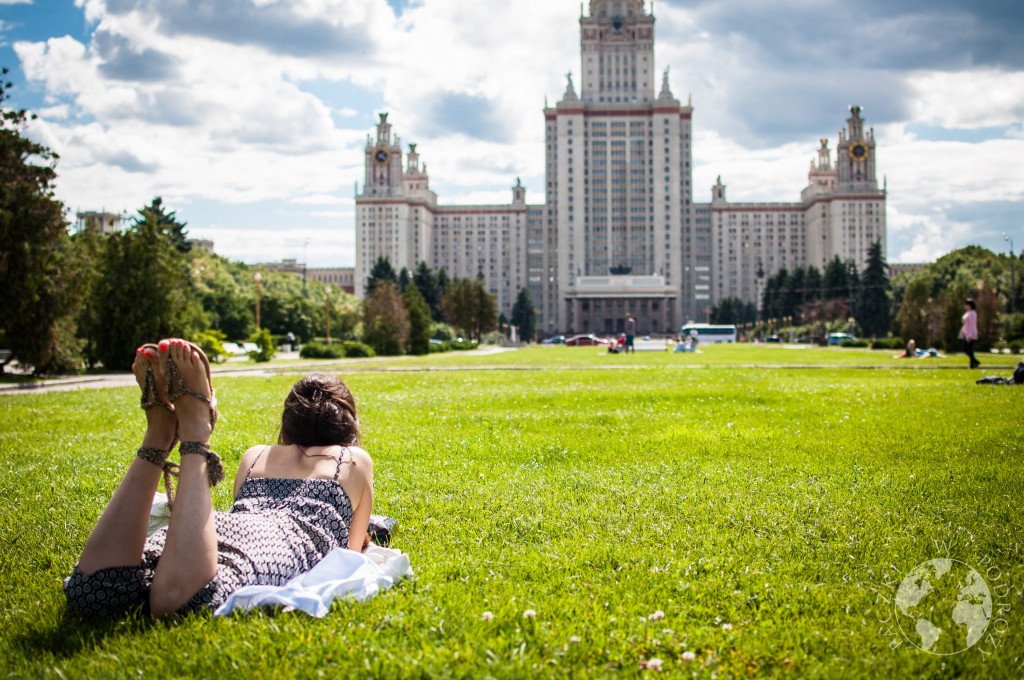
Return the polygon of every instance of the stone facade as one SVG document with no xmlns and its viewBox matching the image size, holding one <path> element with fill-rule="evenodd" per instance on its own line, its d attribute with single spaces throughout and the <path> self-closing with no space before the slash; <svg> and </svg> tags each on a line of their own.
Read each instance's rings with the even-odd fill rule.
<svg viewBox="0 0 1024 680">
<path fill-rule="evenodd" d="M 561 100 L 544 110 L 546 167 L 544 204 L 528 206 L 522 184 L 517 179 L 510 204 L 483 206 L 440 206 L 414 144 L 405 155 L 384 113 L 365 149 L 366 172 L 363 188 L 356 194 L 357 256 L 355 287 L 358 295 L 375 260 L 384 255 L 396 269 L 414 269 L 421 260 L 458 277 L 481 276 L 508 316 L 519 288 L 528 287 L 538 314 L 538 332 L 620 332 L 627 311 L 637 318 L 639 334 L 673 334 L 687 320 L 704 320 L 714 303 L 732 295 L 747 301 L 760 300 L 760 282 L 783 267 L 821 266 L 835 256 L 862 264 L 872 241 L 885 242 L 885 192 L 876 181 L 874 132 L 865 130 L 860 108 L 852 106 L 846 129 L 839 136 L 834 166 L 827 140 L 823 140 L 799 201 L 781 203 L 729 203 L 721 178 L 712 189 L 711 203 L 692 202 L 693 106 L 674 97 L 667 68 L 655 92 L 654 19 L 641 0 L 590 0 L 589 14 L 580 17 L 581 88 L 578 94 L 570 73 Z"/>
</svg>

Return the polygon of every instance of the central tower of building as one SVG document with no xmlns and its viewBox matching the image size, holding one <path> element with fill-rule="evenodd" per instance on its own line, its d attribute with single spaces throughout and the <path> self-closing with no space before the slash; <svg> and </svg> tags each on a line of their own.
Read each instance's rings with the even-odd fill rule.
<svg viewBox="0 0 1024 680">
<path fill-rule="evenodd" d="M 581 91 L 577 93 L 570 73 L 564 95 L 554 108 L 546 108 L 546 195 L 543 238 L 531 239 L 531 290 L 541 301 L 541 315 L 550 328 L 611 333 L 621 331 L 627 312 L 637 319 L 638 327 L 654 333 L 673 332 L 691 311 L 683 303 L 692 299 L 689 246 L 682 236 L 689 231 L 691 196 L 691 107 L 682 105 L 672 94 L 666 69 L 659 92 L 655 94 L 654 17 L 646 11 L 644 0 L 590 0 L 589 15 L 580 17 L 581 45 Z"/>
</svg>

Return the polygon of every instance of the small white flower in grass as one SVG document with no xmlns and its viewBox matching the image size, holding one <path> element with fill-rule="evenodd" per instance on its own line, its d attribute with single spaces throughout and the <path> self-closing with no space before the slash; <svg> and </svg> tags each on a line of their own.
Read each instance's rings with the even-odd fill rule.
<svg viewBox="0 0 1024 680">
<path fill-rule="evenodd" d="M 694 652 L 689 650 L 682 652 L 681 659 L 688 662 L 693 661 L 697 658 Z"/>
<path fill-rule="evenodd" d="M 491 621 L 494 617 L 493 613 L 489 611 L 485 611 L 482 615 L 482 620 L 486 622 L 487 621 Z"/>
<path fill-rule="evenodd" d="M 523 619 L 534 619 L 538 613 L 534 609 L 528 609 L 523 612 Z"/>
<path fill-rule="evenodd" d="M 661 610 L 657 610 L 647 617 L 649 621 L 657 621 L 661 620 L 665 618 L 665 613 Z"/>
<path fill-rule="evenodd" d="M 568 642 L 573 644 L 577 644 L 581 642 L 581 638 L 575 635 L 568 638 Z"/>
<path fill-rule="evenodd" d="M 728 631 L 733 629 L 732 625 L 728 623 L 723 623 L 721 627 L 722 631 Z"/>
<path fill-rule="evenodd" d="M 662 670 L 662 659 L 654 657 L 646 661 L 641 662 L 641 668 L 644 669 L 659 672 Z"/>
</svg>

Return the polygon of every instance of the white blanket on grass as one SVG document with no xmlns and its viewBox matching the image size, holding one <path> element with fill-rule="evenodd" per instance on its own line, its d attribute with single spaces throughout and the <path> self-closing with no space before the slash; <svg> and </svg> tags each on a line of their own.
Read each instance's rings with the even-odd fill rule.
<svg viewBox="0 0 1024 680">
<path fill-rule="evenodd" d="M 398 581 L 413 574 L 409 557 L 400 551 L 372 545 L 360 554 L 340 547 L 333 550 L 311 569 L 295 577 L 283 586 L 245 586 L 234 592 L 215 612 L 214 616 L 225 616 L 237 611 L 246 611 L 256 608 L 280 608 L 286 611 L 298 610 L 320 619 L 329 612 L 332 602 L 338 597 L 349 597 L 359 601 L 368 600 L 382 590 L 389 589 Z M 149 528 L 149 534 L 168 525 L 170 512 L 164 494 L 155 495 Z"/>
<path fill-rule="evenodd" d="M 339 548 L 334 549 L 310 570 L 297 576 L 283 586 L 245 586 L 234 592 L 215 612 L 215 616 L 224 616 L 237 611 L 247 611 L 254 608 L 281 608 L 285 611 L 299 610 L 318 618 L 326 616 L 335 598 L 344 597 L 364 601 L 389 588 L 402 578 L 412 575 L 410 560 L 407 555 L 397 550 L 372 545 L 361 553 Z"/>
</svg>

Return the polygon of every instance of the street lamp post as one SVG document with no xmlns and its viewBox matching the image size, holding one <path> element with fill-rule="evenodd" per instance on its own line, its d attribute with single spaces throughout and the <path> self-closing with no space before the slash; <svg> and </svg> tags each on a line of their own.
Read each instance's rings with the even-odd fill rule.
<svg viewBox="0 0 1024 680">
<path fill-rule="evenodd" d="M 1015 263 L 1014 248 L 1012 239 L 1004 231 L 1003 236 L 1004 240 L 1009 243 L 1010 255 L 1010 272 L 1011 280 L 1010 303 L 1010 312 L 1011 314 L 1015 313 L 1015 300 L 1016 296 L 1015 273 Z"/>
<path fill-rule="evenodd" d="M 326 312 L 326 342 L 329 346 L 331 344 L 330 329 L 331 295 L 331 291 L 329 283 L 325 288 L 325 292 L 326 300 L 325 304 Z"/>
<path fill-rule="evenodd" d="M 253 277 L 255 285 L 255 318 L 257 331 L 261 329 L 260 309 L 261 287 L 262 277 L 260 273 L 256 272 Z"/>
<path fill-rule="evenodd" d="M 304 242 L 303 265 L 303 296 L 308 298 L 307 281 L 307 255 L 309 240 L 307 237 Z"/>
</svg>

